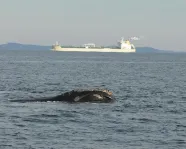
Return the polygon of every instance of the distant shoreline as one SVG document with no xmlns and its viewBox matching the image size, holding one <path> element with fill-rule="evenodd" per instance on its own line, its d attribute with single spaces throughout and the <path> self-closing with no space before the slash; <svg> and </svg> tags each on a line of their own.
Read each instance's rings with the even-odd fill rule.
<svg viewBox="0 0 186 149">
<path fill-rule="evenodd" d="M 9 43 L 5 44 L 1 44 L 0 46 L 0 50 L 48 50 L 48 52 L 51 48 L 51 46 L 44 46 L 40 45 L 28 44 L 12 43 Z M 157 49 L 150 47 L 136 47 L 136 53 L 186 53 L 186 51 L 173 51 L 163 50 Z M 63 46 L 66 47 L 74 47 L 72 46 Z M 108 47 L 114 47 L 112 46 L 106 46 L 106 47 L 110 48 Z"/>
</svg>

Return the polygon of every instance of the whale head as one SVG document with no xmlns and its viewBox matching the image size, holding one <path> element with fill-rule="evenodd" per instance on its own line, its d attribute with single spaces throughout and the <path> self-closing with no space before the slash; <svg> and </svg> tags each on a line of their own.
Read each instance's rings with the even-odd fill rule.
<svg viewBox="0 0 186 149">
<path fill-rule="evenodd" d="M 108 90 L 85 90 L 81 91 L 75 91 L 71 92 L 72 97 L 74 94 L 74 96 L 72 101 L 75 102 L 87 102 L 102 103 L 108 103 L 113 102 L 115 101 L 115 97 L 114 99 L 112 92 Z"/>
</svg>

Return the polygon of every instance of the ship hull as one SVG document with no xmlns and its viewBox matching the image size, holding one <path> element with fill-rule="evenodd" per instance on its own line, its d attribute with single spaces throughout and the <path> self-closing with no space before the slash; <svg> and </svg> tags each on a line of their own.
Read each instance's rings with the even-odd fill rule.
<svg viewBox="0 0 186 149">
<path fill-rule="evenodd" d="M 101 49 L 97 48 L 87 48 L 89 49 L 85 48 L 58 48 L 56 49 L 52 49 L 52 51 L 56 51 L 69 52 L 108 52 L 123 53 L 135 53 L 136 51 L 136 49 L 118 49 L 104 48 Z"/>
</svg>

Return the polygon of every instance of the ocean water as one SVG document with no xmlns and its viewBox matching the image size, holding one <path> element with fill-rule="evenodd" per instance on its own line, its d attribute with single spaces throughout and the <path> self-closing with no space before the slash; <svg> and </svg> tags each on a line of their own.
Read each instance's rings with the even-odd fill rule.
<svg viewBox="0 0 186 149">
<path fill-rule="evenodd" d="M 68 149 L 159 149 L 186 149 L 186 54 L 141 54 L 103 53 L 70 53 L 32 50 L 34 51 L 10 51 L 0 51 L 0 148 L 5 149 L 47 149 L 59 149 L 63 148 Z M 116 99 L 116 103 L 104 103 L 98 104 L 88 103 L 72 104 L 57 102 L 50 102 L 42 103 L 38 102 L 30 103 L 13 103 L 8 100 L 39 98 L 58 95 L 66 91 L 82 88 L 96 88 L 96 87 L 108 89 L 112 91 Z"/>
</svg>

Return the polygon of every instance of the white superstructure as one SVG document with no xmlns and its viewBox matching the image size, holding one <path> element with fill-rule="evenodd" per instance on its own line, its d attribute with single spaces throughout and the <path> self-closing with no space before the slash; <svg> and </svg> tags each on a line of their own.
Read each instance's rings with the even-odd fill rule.
<svg viewBox="0 0 186 149">
<path fill-rule="evenodd" d="M 71 51 L 78 52 L 117 52 L 132 53 L 136 52 L 135 46 L 132 44 L 131 44 L 129 40 L 125 40 L 122 38 L 118 43 L 118 47 L 116 48 L 109 48 L 95 47 L 97 46 L 93 43 L 85 44 L 81 47 L 65 48 L 61 47 L 58 43 L 57 41 L 56 44 L 52 45 L 52 50 L 55 51 L 66 51 L 73 52 Z"/>
<path fill-rule="evenodd" d="M 87 43 L 89 44 L 84 44 L 83 47 L 86 48 L 95 48 L 97 46 L 93 43 Z"/>
</svg>

